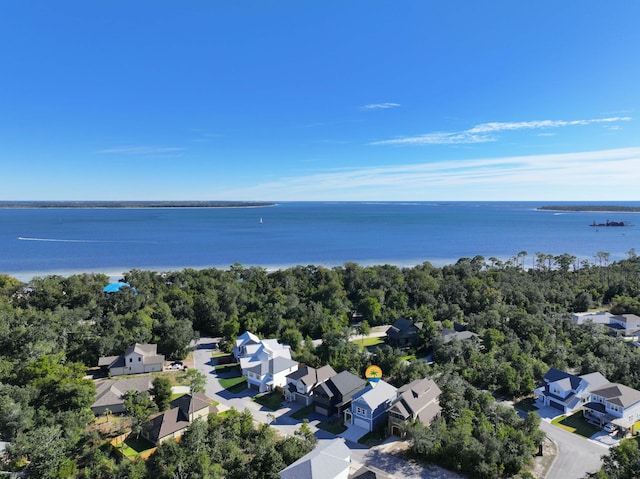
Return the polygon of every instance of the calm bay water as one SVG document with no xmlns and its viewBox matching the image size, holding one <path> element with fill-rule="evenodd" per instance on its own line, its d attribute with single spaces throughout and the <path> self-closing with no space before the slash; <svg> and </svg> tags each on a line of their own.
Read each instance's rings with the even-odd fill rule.
<svg viewBox="0 0 640 479">
<path fill-rule="evenodd" d="M 624 259 L 631 248 L 640 249 L 640 215 L 633 213 L 554 212 L 536 210 L 542 203 L 315 203 L 284 203 L 264 208 L 202 208 L 70 209 L 58 208 L 26 209 L 0 208 L 0 271 L 25 280 L 35 275 L 104 272 L 114 276 L 134 268 L 163 271 L 188 267 L 200 268 L 209 267 L 227 268 L 237 262 L 247 266 L 255 265 L 273 268 L 302 264 L 335 266 L 351 261 L 363 264 L 380 264 L 413 265 L 428 261 L 437 266 L 454 262 L 459 258 L 479 255 L 506 260 L 525 250 L 529 253 L 528 263 L 533 261 L 536 252 L 551 254 L 567 253 L 593 261 L 596 251 L 610 252 L 610 260 Z M 588 226 L 594 221 L 601 223 L 607 220 L 631 222 L 634 226 L 599 228 Z M 618 202 L 614 204 L 639 206 L 640 203 Z"/>
</svg>

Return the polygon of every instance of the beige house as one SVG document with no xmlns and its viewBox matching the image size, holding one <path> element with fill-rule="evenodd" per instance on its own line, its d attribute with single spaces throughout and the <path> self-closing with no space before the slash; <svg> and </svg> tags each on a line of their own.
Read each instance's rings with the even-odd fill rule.
<svg viewBox="0 0 640 479">
<path fill-rule="evenodd" d="M 200 393 L 186 394 L 170 402 L 170 408 L 165 412 L 157 415 L 148 422 L 143 429 L 142 436 L 151 442 L 157 445 L 169 439 L 179 440 L 191 423 L 198 419 L 207 417 L 210 412 L 216 412 L 215 406 L 212 406 L 208 397 Z"/>
<path fill-rule="evenodd" d="M 396 399 L 388 410 L 388 428 L 389 434 L 401 437 L 404 435 L 403 429 L 405 425 L 414 421 L 419 421 L 425 425 L 429 425 L 441 412 L 441 408 L 439 404 L 439 398 L 441 391 L 435 382 L 430 379 L 425 378 L 416 380 L 398 389 Z"/>
<path fill-rule="evenodd" d="M 136 343 L 126 350 L 124 354 L 117 356 L 111 356 L 99 358 L 98 366 L 107 370 L 111 376 L 131 374 L 136 374 L 162 371 L 165 359 L 164 355 L 157 354 L 157 344 L 144 344 Z"/>
</svg>

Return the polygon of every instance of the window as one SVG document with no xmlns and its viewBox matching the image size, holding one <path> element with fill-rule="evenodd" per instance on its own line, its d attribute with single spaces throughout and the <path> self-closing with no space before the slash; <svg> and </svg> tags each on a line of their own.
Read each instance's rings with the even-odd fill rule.
<svg viewBox="0 0 640 479">
<path fill-rule="evenodd" d="M 366 414 L 366 410 L 364 408 L 360 407 L 356 407 L 356 414 L 363 416 L 367 415 Z"/>
<path fill-rule="evenodd" d="M 129 362 L 131 363 L 132 362 L 132 358 L 129 358 Z"/>
<path fill-rule="evenodd" d="M 141 361 L 141 357 L 138 357 L 138 361 L 140 362 Z"/>
</svg>

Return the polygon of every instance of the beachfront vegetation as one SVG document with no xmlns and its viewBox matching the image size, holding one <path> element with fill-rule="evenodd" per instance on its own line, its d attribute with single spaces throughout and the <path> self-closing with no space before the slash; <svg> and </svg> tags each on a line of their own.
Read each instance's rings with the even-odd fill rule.
<svg viewBox="0 0 640 479">
<path fill-rule="evenodd" d="M 28 460 L 37 477 L 74 477 L 86 471 L 113 470 L 113 475 L 92 473 L 84 477 L 118 477 L 121 472 L 88 427 L 94 420 L 89 408 L 95 397 L 94 383 L 84 377 L 87 368 L 95 366 L 99 356 L 119 354 L 134 342 L 153 342 L 168 358 L 184 359 L 189 343 L 199 335 L 224 336 L 228 342 L 244 330 L 294 343 L 295 359 L 313 366 L 330 364 L 338 371 L 347 369 L 359 375 L 373 362 L 381 367 L 387 380 L 398 386 L 425 376 L 434 377 L 444 391 L 454 387 L 458 393 L 442 397 L 442 405 L 447 412 L 435 429 L 441 435 L 434 439 L 433 432 L 414 430 L 414 453 L 478 477 L 489 477 L 497 471 L 512 471 L 528 456 L 536 441 L 532 433 L 524 443 L 514 434 L 525 426 L 487 401 L 486 395 L 469 393 L 476 388 L 510 398 L 529 395 L 549 366 L 584 373 L 599 371 L 611 380 L 640 389 L 640 354 L 626 343 L 608 335 L 595 325 L 576 325 L 569 313 L 604 307 L 614 312 L 640 314 L 640 259 L 632 249 L 627 260 L 610 263 L 607 252 L 596 252 L 593 262 L 577 262 L 574 256 L 519 253 L 510 261 L 479 257 L 465 258 L 439 269 L 427 263 L 413 267 L 344 265 L 339 267 L 301 266 L 271 272 L 259 267 L 232 266 L 227 270 L 213 269 L 166 272 L 132 270 L 122 278 L 132 286 L 108 295 L 102 291 L 109 278 L 98 274 L 41 277 L 24 284 L 6 275 L 0 275 L 0 440 L 13 442 L 9 455 L 17 465 Z M 385 345 L 361 349 L 362 338 L 350 341 L 350 336 L 363 333 L 349 328 L 353 311 L 371 327 L 391 323 L 400 316 L 424 323 L 417 347 L 403 352 Z M 479 340 L 443 342 L 440 329 L 458 324 L 477 334 Z M 127 464 L 129 477 L 154 477 L 152 462 Z M 460 457 L 459 441 L 482 457 L 491 457 L 482 465 Z M 237 458 L 242 447 L 232 454 L 211 453 L 208 460 L 226 470 L 228 458 Z M 161 446 L 156 460 L 180 454 L 181 445 Z M 430 354 L 436 362 L 431 365 L 422 360 L 404 361 L 405 356 L 421 357 Z M 206 448 L 212 447 L 217 433 L 209 429 Z M 251 452 L 266 459 L 271 449 Z M 500 448 L 519 444 L 508 454 Z M 239 464 L 237 470 L 246 471 L 247 465 Z M 311 339 L 323 339 L 317 347 Z M 199 390 L 197 377 L 191 386 Z M 445 459 L 441 450 L 452 451 Z"/>
</svg>

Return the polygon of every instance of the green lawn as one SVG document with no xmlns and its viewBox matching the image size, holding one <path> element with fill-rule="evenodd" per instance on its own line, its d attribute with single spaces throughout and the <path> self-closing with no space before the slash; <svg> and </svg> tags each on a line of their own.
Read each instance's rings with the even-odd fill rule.
<svg viewBox="0 0 640 479">
<path fill-rule="evenodd" d="M 283 401 L 282 393 L 275 391 L 270 393 L 260 396 L 254 398 L 254 401 L 263 406 L 274 411 L 278 410 L 280 408 Z"/>
<path fill-rule="evenodd" d="M 234 394 L 237 394 L 243 391 L 247 388 L 247 378 L 240 376 L 236 377 L 230 378 L 222 378 L 218 380 L 221 386 L 228 391 Z"/>
<path fill-rule="evenodd" d="M 401 358 L 405 361 L 411 362 L 412 361 L 416 360 L 416 355 L 414 354 L 409 354 L 411 355 L 404 356 Z"/>
<path fill-rule="evenodd" d="M 314 407 L 312 404 L 301 409 L 290 415 L 293 418 L 301 421 L 307 418 L 310 414 L 314 412 Z"/>
<path fill-rule="evenodd" d="M 133 459 L 141 453 L 147 450 L 151 449 L 156 446 L 141 436 L 137 439 L 132 435 L 127 438 L 123 443 L 116 445 L 128 459 Z"/>
<path fill-rule="evenodd" d="M 220 351 L 216 352 L 212 352 L 211 355 L 212 358 L 231 357 L 233 356 L 231 355 L 233 354 Z"/>
<path fill-rule="evenodd" d="M 570 432 L 588 438 L 599 431 L 600 429 L 588 423 L 583 419 L 581 410 L 570 416 L 561 416 L 553 420 L 551 423 Z"/>
<path fill-rule="evenodd" d="M 343 432 L 347 429 L 343 422 L 341 417 L 337 419 L 331 419 L 321 422 L 317 426 L 318 428 L 326 431 L 331 433 L 335 435 L 339 434 Z"/>
<path fill-rule="evenodd" d="M 383 344 L 385 342 L 383 337 L 370 337 L 368 338 L 358 338 L 352 341 L 354 343 L 358 345 L 361 349 L 364 348 L 375 346 Z"/>
</svg>

